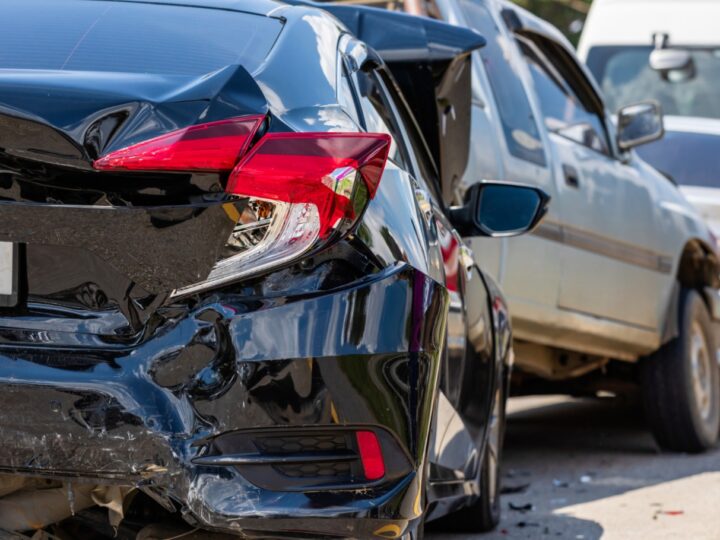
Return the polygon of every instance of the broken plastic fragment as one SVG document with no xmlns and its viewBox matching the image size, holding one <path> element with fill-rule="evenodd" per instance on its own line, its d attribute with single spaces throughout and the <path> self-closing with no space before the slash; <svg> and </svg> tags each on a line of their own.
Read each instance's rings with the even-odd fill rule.
<svg viewBox="0 0 720 540">
<path fill-rule="evenodd" d="M 518 504 L 511 502 L 509 502 L 509 507 L 511 510 L 523 512 L 528 512 L 534 510 L 534 506 L 530 503 L 522 504 Z"/>
</svg>

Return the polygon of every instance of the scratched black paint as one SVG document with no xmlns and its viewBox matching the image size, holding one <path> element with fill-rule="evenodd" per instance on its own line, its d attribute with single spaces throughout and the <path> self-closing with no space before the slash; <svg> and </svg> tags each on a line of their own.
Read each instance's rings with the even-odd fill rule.
<svg viewBox="0 0 720 540">
<path fill-rule="evenodd" d="M 377 194 L 352 232 L 332 246 L 286 266 L 215 289 L 177 299 L 171 290 L 206 278 L 234 224 L 223 209 L 225 176 L 209 174 L 114 174 L 94 171 L 90 163 L 99 155 L 184 126 L 245 114 L 267 114 L 269 131 L 361 130 L 338 102 L 336 80 L 328 75 L 338 64 L 338 43 L 345 30 L 320 10 L 257 1 L 242 8 L 282 19 L 284 27 L 267 61 L 253 75 L 234 65 L 199 78 L 128 73 L 119 85 L 116 73 L 0 72 L 0 240 L 22 243 L 20 305 L 0 310 L 0 470 L 21 474 L 141 486 L 171 499 L 188 522 L 202 528 L 260 536 L 291 534 L 368 537 L 383 529 L 400 534 L 414 530 L 425 503 L 448 510 L 472 500 L 477 493 L 477 453 L 483 450 L 492 385 L 503 384 L 510 331 L 501 294 L 475 269 L 470 273 L 446 247 L 454 237 L 440 201 L 431 198 L 441 180 L 388 164 Z M 375 429 L 392 440 L 384 447 L 393 468 L 384 480 L 354 487 L 301 489 L 289 479 L 286 489 L 250 481 L 240 467 L 198 465 L 192 461 L 222 448 L 219 437 L 236 437 L 259 430 L 335 429 L 342 426 Z M 466 437 L 477 451 L 465 456 L 432 425 L 441 404 L 449 403 L 469 427 L 448 437 Z M 470 339 L 465 323 L 450 325 L 451 304 L 464 322 L 469 301 L 476 302 L 472 320 L 486 331 Z M 441 489 L 424 491 L 426 470 L 436 475 Z M 448 334 L 464 349 L 456 357 L 448 353 Z M 425 193 L 430 207 L 420 207 L 418 193 Z M 442 507 L 437 494 L 451 502 Z"/>
</svg>

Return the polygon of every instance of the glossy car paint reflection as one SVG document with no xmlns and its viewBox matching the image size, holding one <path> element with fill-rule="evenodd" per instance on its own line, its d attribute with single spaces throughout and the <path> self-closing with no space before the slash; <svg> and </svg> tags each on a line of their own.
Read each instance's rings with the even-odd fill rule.
<svg viewBox="0 0 720 540">
<path fill-rule="evenodd" d="M 421 463 L 430 411 L 426 405 L 438 368 L 444 333 L 441 322 L 447 309 L 447 292 L 437 283 L 405 265 L 397 265 L 351 285 L 313 298 L 301 295 L 256 298 L 228 293 L 164 321 L 153 338 L 126 351 L 67 349 L 62 355 L 52 351 L 4 348 L 0 361 L 0 376 L 5 404 L 2 430 L 7 442 L 0 452 L 1 469 L 24 473 L 71 472 L 82 477 L 145 483 L 176 499 L 186 501 L 202 526 L 257 527 L 252 523 L 237 522 L 238 517 L 252 520 L 259 515 L 298 516 L 306 505 L 315 517 L 335 515 L 334 504 L 323 510 L 311 494 L 270 492 L 251 485 L 234 472 L 190 466 L 206 439 L 213 434 L 265 426 L 382 425 L 394 432 L 417 465 Z M 408 490 L 418 490 L 415 473 L 393 484 L 368 490 L 364 497 L 352 491 L 342 506 L 363 517 L 381 498 L 405 500 Z M 406 520 L 415 514 L 389 504 L 380 519 Z M 229 492 L 242 493 L 243 502 L 226 498 Z M 277 334 L 278 321 L 283 321 L 281 334 Z M 322 265 L 310 273 L 323 273 Z"/>
<path fill-rule="evenodd" d="M 205 279 L 233 225 L 225 211 L 224 176 L 216 174 L 100 174 L 91 169 L 92 160 L 113 150 L 187 125 L 247 114 L 268 114 L 263 131 L 361 131 L 337 97 L 338 44 L 346 30 L 320 10 L 259 2 L 243 6 L 282 19 L 284 28 L 265 62 L 252 75 L 234 65 L 197 78 L 143 74 L 98 73 L 0 73 L 0 239 L 21 243 L 21 304 L 0 311 L 0 395 L 5 406 L 0 414 L 0 470 L 27 475 L 135 485 L 163 505 L 178 505 L 185 520 L 199 527 L 259 536 L 304 534 L 343 537 L 397 537 L 414 529 L 427 502 L 437 516 L 477 496 L 478 466 L 485 437 L 488 400 L 507 372 L 509 328 L 492 307 L 504 304 L 499 293 L 467 259 L 437 197 L 439 179 L 389 162 L 377 193 L 350 236 L 287 267 L 181 299 L 171 297 L 171 289 Z M 342 426 L 381 430 L 393 439 L 410 470 L 352 490 L 268 489 L 249 481 L 240 466 L 213 466 L 193 461 L 210 455 L 218 438 L 269 429 L 284 433 Z M 453 36 L 454 54 L 466 56 L 481 40 L 473 33 L 464 52 Z M 434 489 L 422 490 L 427 470 Z"/>
</svg>

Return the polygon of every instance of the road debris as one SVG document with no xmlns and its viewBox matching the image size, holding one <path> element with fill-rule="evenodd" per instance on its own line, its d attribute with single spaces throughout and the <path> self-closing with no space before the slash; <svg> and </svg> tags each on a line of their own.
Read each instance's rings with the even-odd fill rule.
<svg viewBox="0 0 720 540">
<path fill-rule="evenodd" d="M 532 503 L 519 504 L 511 502 L 508 503 L 510 509 L 515 511 L 524 512 L 529 512 L 534 510 L 534 507 Z"/>
<path fill-rule="evenodd" d="M 652 520 L 657 520 L 659 516 L 663 515 L 668 516 L 680 516 L 684 515 L 685 512 L 682 510 L 665 510 L 659 509 L 654 512 Z"/>
<path fill-rule="evenodd" d="M 501 489 L 501 494 L 505 495 L 514 494 L 521 494 L 525 492 L 529 488 L 531 484 L 529 482 L 525 484 L 513 485 L 503 485 Z"/>
</svg>

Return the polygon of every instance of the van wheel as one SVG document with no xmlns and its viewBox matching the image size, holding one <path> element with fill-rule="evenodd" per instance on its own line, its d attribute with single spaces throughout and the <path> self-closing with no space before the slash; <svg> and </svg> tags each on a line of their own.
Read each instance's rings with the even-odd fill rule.
<svg viewBox="0 0 720 540">
<path fill-rule="evenodd" d="M 680 294 L 679 309 L 679 335 L 651 356 L 642 360 L 640 367 L 641 382 L 645 414 L 657 442 L 664 449 L 683 452 L 702 452 L 716 443 L 720 426 L 720 379 L 713 326 L 707 309 L 700 295 L 694 290 L 683 289 Z"/>
</svg>

